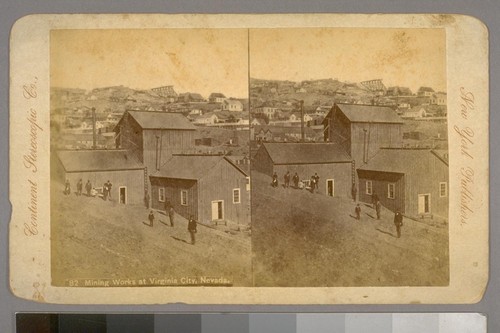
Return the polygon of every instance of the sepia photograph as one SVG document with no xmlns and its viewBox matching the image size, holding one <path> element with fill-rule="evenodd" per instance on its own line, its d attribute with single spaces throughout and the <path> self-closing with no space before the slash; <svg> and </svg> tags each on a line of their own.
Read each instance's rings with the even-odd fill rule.
<svg viewBox="0 0 500 333">
<path fill-rule="evenodd" d="M 36 15 L 20 19 L 12 29 L 10 65 L 10 199 L 12 206 L 9 249 L 11 290 L 16 296 L 40 302 L 68 304 L 343 304 L 474 303 L 481 299 L 488 281 L 488 129 L 488 34 L 482 23 L 473 18 L 459 15 L 409 14 L 382 15 L 316 14 L 274 15 L 168 15 L 162 14 L 80 15 Z"/>
<path fill-rule="evenodd" d="M 50 132 L 51 178 L 51 237 L 52 281 L 54 285 L 76 287 L 170 285 L 208 285 L 243 286 L 251 283 L 248 91 L 247 66 L 247 31 L 240 29 L 163 29 L 159 30 L 55 30 L 51 32 Z"/>
<path fill-rule="evenodd" d="M 310 286 L 447 286 L 449 281 L 448 219 L 448 144 L 447 121 L 446 48 L 444 29 L 254 29 L 250 30 L 250 97 L 252 208 L 252 243 L 255 286 L 305 287 Z"/>
</svg>

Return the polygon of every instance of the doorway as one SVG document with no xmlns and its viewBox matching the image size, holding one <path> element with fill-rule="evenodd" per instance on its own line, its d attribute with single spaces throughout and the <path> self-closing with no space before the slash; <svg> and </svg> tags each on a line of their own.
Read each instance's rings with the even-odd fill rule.
<svg viewBox="0 0 500 333">
<path fill-rule="evenodd" d="M 431 195 L 429 194 L 419 194 L 418 197 L 418 214 L 429 214 L 431 211 Z"/>
<path fill-rule="evenodd" d="M 222 200 L 218 200 L 216 201 L 212 201 L 212 220 L 223 220 L 224 218 L 224 201 Z"/>
<path fill-rule="evenodd" d="M 120 188 L 119 186 L 119 203 L 122 204 L 126 204 L 127 202 L 127 190 L 125 186 L 121 186 Z"/>
<path fill-rule="evenodd" d="M 334 179 L 327 179 L 326 182 L 327 195 L 333 197 L 334 195 Z"/>
</svg>

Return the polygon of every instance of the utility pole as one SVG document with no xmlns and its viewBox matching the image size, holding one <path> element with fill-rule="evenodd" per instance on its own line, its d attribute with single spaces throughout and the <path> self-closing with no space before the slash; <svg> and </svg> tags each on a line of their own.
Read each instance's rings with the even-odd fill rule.
<svg viewBox="0 0 500 333">
<path fill-rule="evenodd" d="M 300 100 L 301 119 L 301 142 L 305 142 L 304 122 L 304 100 Z"/>
<path fill-rule="evenodd" d="M 93 138 L 93 142 L 92 149 L 96 149 L 97 148 L 96 123 L 96 111 L 95 107 L 92 107 L 92 122 Z"/>
</svg>

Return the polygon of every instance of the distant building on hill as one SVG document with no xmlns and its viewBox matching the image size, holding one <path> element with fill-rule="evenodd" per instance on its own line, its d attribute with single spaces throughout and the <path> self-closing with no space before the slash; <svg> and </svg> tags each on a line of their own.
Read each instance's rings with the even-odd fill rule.
<svg viewBox="0 0 500 333">
<path fill-rule="evenodd" d="M 226 98 L 226 96 L 224 94 L 220 93 L 212 93 L 209 97 L 209 102 L 212 103 L 223 103 Z"/>
<path fill-rule="evenodd" d="M 232 111 L 239 112 L 243 111 L 243 105 L 241 101 L 234 99 L 227 99 L 222 102 L 222 110 L 227 111 Z"/>
</svg>

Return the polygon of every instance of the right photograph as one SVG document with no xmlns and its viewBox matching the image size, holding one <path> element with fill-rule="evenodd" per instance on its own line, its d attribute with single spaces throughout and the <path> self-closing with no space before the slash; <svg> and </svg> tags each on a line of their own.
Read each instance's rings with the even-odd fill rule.
<svg viewBox="0 0 500 333">
<path fill-rule="evenodd" d="M 254 286 L 259 287 L 449 286 L 449 233 L 448 224 L 449 196 L 446 48 L 445 29 L 321 28 L 279 29 L 249 29 L 251 197 L 251 218 Z"/>
</svg>

